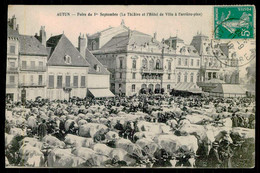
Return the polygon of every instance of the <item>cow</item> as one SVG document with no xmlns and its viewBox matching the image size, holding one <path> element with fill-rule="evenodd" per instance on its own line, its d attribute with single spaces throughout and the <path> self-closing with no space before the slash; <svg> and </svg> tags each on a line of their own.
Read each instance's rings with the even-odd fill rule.
<svg viewBox="0 0 260 173">
<path fill-rule="evenodd" d="M 85 124 L 79 127 L 79 136 L 86 137 L 93 137 L 97 134 L 99 133 L 100 134 L 105 134 L 107 132 L 108 128 L 108 127 L 102 124 L 92 123 L 88 123 L 86 124 Z"/>
<path fill-rule="evenodd" d="M 20 157 L 22 158 L 20 162 L 20 165 L 24 166 L 35 167 L 43 167 L 44 165 L 44 156 L 42 152 L 41 152 L 39 148 L 31 146 L 31 145 L 27 143 L 27 144 L 22 145 L 19 150 Z"/>
<path fill-rule="evenodd" d="M 159 147 L 152 139 L 147 138 L 143 138 L 141 139 L 140 139 L 136 141 L 136 145 L 140 146 L 142 149 L 146 154 L 147 155 L 151 157 L 153 157 L 154 153 L 156 152 Z"/>
<path fill-rule="evenodd" d="M 93 144 L 94 146 L 94 142 L 92 138 L 88 138 L 77 136 L 78 135 L 67 134 L 65 137 L 65 138 L 64 142 L 69 145 L 82 147 L 86 147 L 88 148 L 92 146 Z"/>
<path fill-rule="evenodd" d="M 65 143 L 62 141 L 61 141 L 55 137 L 50 135 L 46 135 L 43 139 L 43 142 L 51 146 L 55 147 L 64 148 L 65 147 Z"/>
<path fill-rule="evenodd" d="M 54 149 L 50 151 L 47 157 L 47 163 L 48 167 L 77 167 L 86 161 L 82 158 L 76 156 L 71 153 L 70 149 L 66 149 L 54 148 Z"/>
<path fill-rule="evenodd" d="M 106 156 L 110 156 L 109 155 L 111 151 L 113 149 L 107 146 L 108 145 L 97 143 L 99 144 L 96 144 L 92 146 L 93 150 L 97 153 L 102 154 Z"/>
<path fill-rule="evenodd" d="M 41 150 L 43 146 L 43 143 L 38 140 L 39 139 L 28 137 L 23 138 L 20 142 L 19 140 L 19 143 L 20 147 L 21 146 L 25 144 L 30 144 L 32 146 L 37 148 Z"/>
</svg>

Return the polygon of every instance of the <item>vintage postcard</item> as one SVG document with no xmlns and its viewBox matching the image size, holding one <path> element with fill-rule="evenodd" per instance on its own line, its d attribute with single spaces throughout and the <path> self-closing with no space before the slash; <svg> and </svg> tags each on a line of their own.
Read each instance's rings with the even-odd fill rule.
<svg viewBox="0 0 260 173">
<path fill-rule="evenodd" d="M 170 5 L 144 6 L 130 5 L 125 6 L 51 5 L 8 5 L 7 37 L 5 135 L 5 167 L 10 168 L 90 168 L 251 168 L 255 167 L 255 119 L 256 45 L 256 9 L 254 5 L 240 5 L 176 6 Z"/>
</svg>

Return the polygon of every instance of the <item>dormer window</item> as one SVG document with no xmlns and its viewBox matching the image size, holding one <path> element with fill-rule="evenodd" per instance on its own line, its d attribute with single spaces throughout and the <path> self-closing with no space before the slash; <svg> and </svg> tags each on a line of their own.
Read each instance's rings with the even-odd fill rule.
<svg viewBox="0 0 260 173">
<path fill-rule="evenodd" d="M 71 57 L 69 55 L 65 55 L 64 58 L 65 63 L 67 64 L 71 64 Z"/>
<path fill-rule="evenodd" d="M 98 72 L 100 72 L 100 66 L 96 64 L 94 65 L 94 69 Z"/>
</svg>

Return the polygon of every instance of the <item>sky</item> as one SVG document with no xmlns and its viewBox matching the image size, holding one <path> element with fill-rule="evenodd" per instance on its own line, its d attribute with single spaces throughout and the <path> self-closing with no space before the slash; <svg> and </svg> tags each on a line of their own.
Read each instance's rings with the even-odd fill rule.
<svg viewBox="0 0 260 173">
<path fill-rule="evenodd" d="M 9 6 L 8 17 L 10 18 L 14 15 L 16 16 L 19 27 L 20 34 L 33 35 L 39 32 L 40 27 L 44 26 L 47 33 L 47 39 L 52 35 L 64 33 L 71 41 L 77 47 L 77 39 L 80 33 L 85 34 L 93 34 L 109 27 L 110 26 L 114 27 L 119 26 L 123 18 L 127 27 L 152 35 L 157 31 L 157 38 L 160 42 L 163 38 L 167 39 L 171 36 L 176 36 L 176 34 L 185 41 L 185 43 L 190 44 L 192 38 L 198 31 L 211 37 L 213 28 L 213 23 L 212 19 L 213 13 L 213 7 L 209 6 L 202 8 L 199 6 L 186 7 L 188 6 L 108 6 L 42 6 L 38 6 Z M 58 16 L 56 15 L 61 12 L 67 12 L 71 14 L 84 13 L 88 14 L 89 13 L 119 13 L 152 13 L 180 13 L 199 13 L 203 16 L 134 16 L 110 16 Z"/>
<path fill-rule="evenodd" d="M 52 34 L 52 36 L 64 33 L 77 48 L 78 43 L 77 42 L 80 33 L 85 35 L 90 33 L 90 35 L 103 30 L 110 26 L 115 27 L 119 26 L 122 20 L 124 20 L 126 26 L 132 29 L 148 34 L 152 36 L 157 31 L 157 40 L 167 39 L 171 36 L 177 36 L 184 40 L 185 44 L 190 44 L 193 36 L 200 32 L 205 35 L 209 36 L 209 38 L 213 38 L 214 27 L 213 24 L 213 6 L 157 6 L 102 6 L 98 5 L 80 6 L 67 5 L 59 6 L 52 5 L 46 6 L 29 5 L 25 6 L 21 5 L 12 5 L 8 7 L 8 19 L 15 15 L 17 19 L 17 24 L 19 24 L 19 34 L 34 35 L 39 32 L 41 26 L 45 26 L 47 40 Z M 117 13 L 119 16 L 100 16 L 100 13 Z M 163 13 L 163 16 L 147 16 L 147 13 Z M 129 16 L 128 13 L 140 14 L 145 13 L 145 16 Z M 77 13 L 83 13 L 87 15 L 91 12 L 92 16 L 77 16 Z M 58 16 L 59 13 L 70 13 L 70 16 Z M 242 76 L 245 76 L 245 67 L 240 68 Z M 189 13 L 198 15 L 194 16 L 180 15 L 180 13 L 184 14 Z M 171 13 L 175 16 L 166 16 L 166 13 Z M 120 14 L 124 12 L 125 16 L 120 16 Z M 94 16 L 94 12 L 99 15 Z"/>
</svg>

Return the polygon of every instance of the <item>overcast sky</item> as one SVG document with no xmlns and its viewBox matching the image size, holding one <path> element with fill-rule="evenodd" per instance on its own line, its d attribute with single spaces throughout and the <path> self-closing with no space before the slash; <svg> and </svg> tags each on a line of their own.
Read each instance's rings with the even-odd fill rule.
<svg viewBox="0 0 260 173">
<path fill-rule="evenodd" d="M 171 36 L 176 36 L 176 34 L 185 41 L 185 43 L 190 44 L 192 37 L 199 31 L 206 35 L 211 36 L 213 28 L 212 26 L 213 22 L 213 7 L 207 6 L 202 7 L 200 6 L 194 6 L 190 7 L 184 6 L 9 6 L 8 15 L 9 19 L 14 14 L 17 18 L 17 23 L 19 24 L 21 34 L 33 35 L 37 32 L 39 32 L 40 26 L 45 26 L 48 39 L 52 35 L 60 34 L 64 32 L 66 36 L 70 39 L 75 46 L 77 46 L 77 38 L 80 32 L 86 34 L 92 34 L 107 28 L 110 26 L 119 26 L 123 18 L 126 26 L 151 35 L 155 32 L 157 32 L 157 38 L 160 42 L 162 38 L 167 38 Z M 113 13 L 111 12 L 119 13 L 123 12 L 124 13 L 130 12 L 134 13 L 146 13 L 150 12 L 157 13 L 164 13 L 168 12 L 173 13 L 199 13 L 203 16 L 169 16 L 149 17 L 117 16 L 110 17 L 94 16 L 90 17 L 86 16 L 58 16 L 56 15 L 61 12 L 67 12 L 77 14 L 77 12 L 81 13 Z"/>
<path fill-rule="evenodd" d="M 123 18 L 125 22 L 125 25 L 131 29 L 134 29 L 150 35 L 157 31 L 157 40 L 160 41 L 164 38 L 166 39 L 177 34 L 186 44 L 190 44 L 193 36 L 199 31 L 213 39 L 213 6 L 70 6 L 35 6 L 19 6 L 9 6 L 8 13 L 8 18 L 10 18 L 14 15 L 16 16 L 20 34 L 33 35 L 39 32 L 41 26 L 45 26 L 47 36 L 47 40 L 52 35 L 56 35 L 64 33 L 77 48 L 77 40 L 80 33 L 85 34 L 92 34 L 105 29 L 110 26 L 115 27 L 120 25 Z M 126 13 L 126 16 L 109 16 L 105 17 L 101 16 L 77 16 L 77 13 L 99 13 Z M 165 16 L 128 16 L 127 13 L 163 13 Z M 198 16 L 179 16 L 179 13 L 196 13 L 201 14 Z M 76 14 L 76 16 L 57 16 L 57 13 L 66 12 L 72 14 Z M 166 16 L 165 13 L 170 13 L 177 14 L 177 16 Z M 245 73 L 245 67 L 242 67 L 240 75 L 241 73 L 243 77 Z"/>
</svg>

